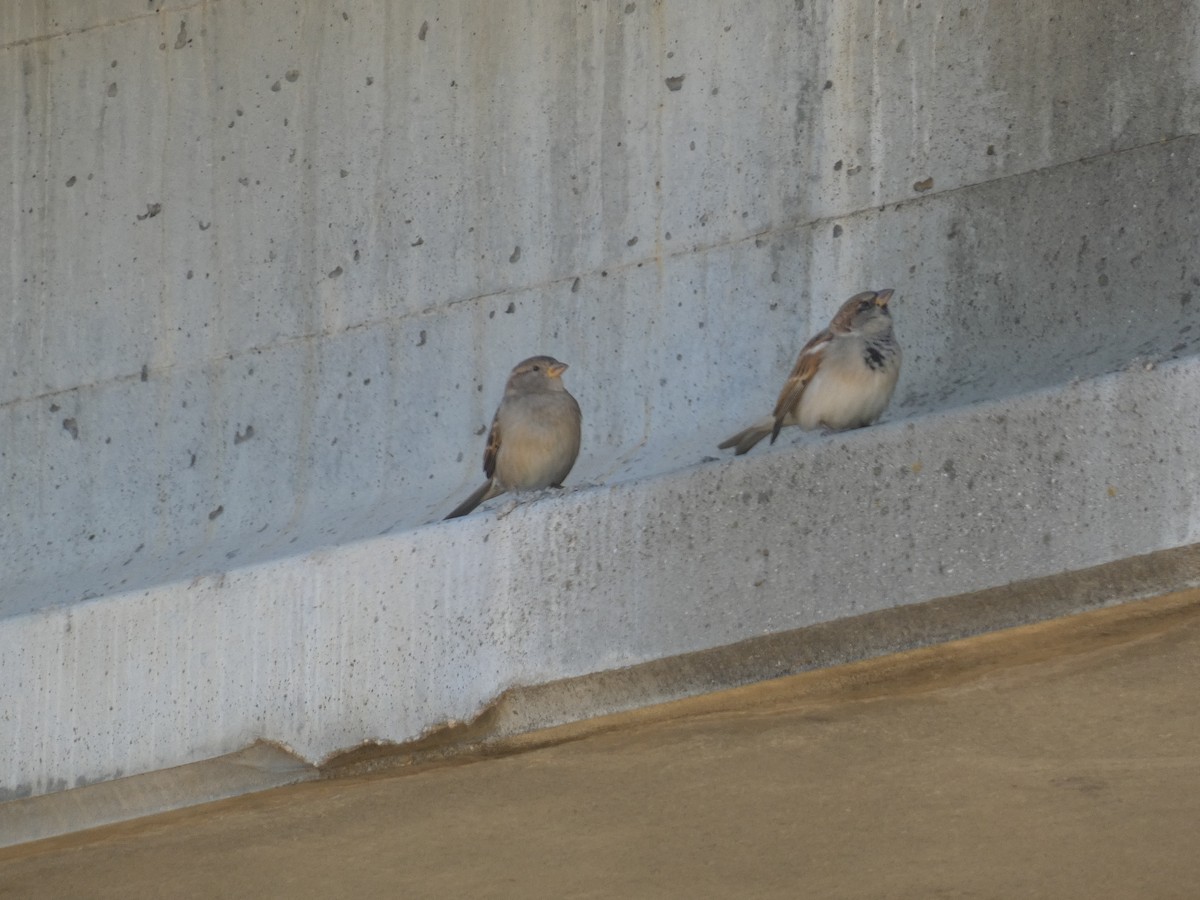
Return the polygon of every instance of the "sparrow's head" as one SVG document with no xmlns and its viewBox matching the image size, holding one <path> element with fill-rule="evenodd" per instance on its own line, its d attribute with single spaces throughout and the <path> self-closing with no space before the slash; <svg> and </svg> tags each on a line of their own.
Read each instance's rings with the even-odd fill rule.
<svg viewBox="0 0 1200 900">
<path fill-rule="evenodd" d="M 893 288 L 879 291 L 866 291 L 855 295 L 843 304 L 831 322 L 830 329 L 834 334 L 855 332 L 867 333 L 884 331 L 891 328 L 888 304 L 894 292 Z"/>
<path fill-rule="evenodd" d="M 517 389 L 526 391 L 547 390 L 564 390 L 561 380 L 561 375 L 569 366 L 552 357 L 543 355 L 531 357 L 517 364 L 511 372 L 505 390 Z"/>
</svg>

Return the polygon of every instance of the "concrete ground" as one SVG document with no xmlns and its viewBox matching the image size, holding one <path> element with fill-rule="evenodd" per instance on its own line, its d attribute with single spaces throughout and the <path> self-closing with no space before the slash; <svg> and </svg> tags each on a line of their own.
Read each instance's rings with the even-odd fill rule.
<svg viewBox="0 0 1200 900">
<path fill-rule="evenodd" d="M 1196 838 L 1200 798 L 1200 590 L 1188 592 L 569 726 L 521 738 L 506 756 L 312 782 L 0 851 L 0 897 L 664 897 L 996 897 L 1192 897 L 1200 880 Z"/>
</svg>

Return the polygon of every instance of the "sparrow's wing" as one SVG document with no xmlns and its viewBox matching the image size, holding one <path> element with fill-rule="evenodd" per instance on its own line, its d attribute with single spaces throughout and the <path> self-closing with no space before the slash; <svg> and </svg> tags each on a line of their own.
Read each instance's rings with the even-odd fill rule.
<svg viewBox="0 0 1200 900">
<path fill-rule="evenodd" d="M 492 423 L 483 458 L 483 468 L 486 475 L 489 479 L 494 477 L 498 455 L 501 443 L 501 432 L 499 411 L 498 409 Z"/>
<path fill-rule="evenodd" d="M 775 422 L 770 442 L 774 442 L 784 424 L 786 417 L 796 409 L 808 384 L 812 379 L 818 367 L 825 348 L 833 338 L 832 333 L 827 329 L 814 336 L 802 349 L 791 373 L 784 385 L 779 396 L 773 413 Z"/>
</svg>

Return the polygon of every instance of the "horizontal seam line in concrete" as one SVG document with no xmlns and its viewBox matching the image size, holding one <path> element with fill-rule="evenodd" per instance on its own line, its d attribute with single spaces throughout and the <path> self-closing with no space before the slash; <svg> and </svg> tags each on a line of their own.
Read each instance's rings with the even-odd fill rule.
<svg viewBox="0 0 1200 900">
<path fill-rule="evenodd" d="M 645 257 L 626 263 L 563 276 L 516 287 L 509 287 L 461 298 L 452 299 L 397 316 L 386 316 L 363 320 L 335 330 L 325 329 L 285 336 L 269 343 L 251 346 L 204 359 L 196 365 L 201 367 L 236 361 L 247 356 L 387 325 L 399 325 L 405 322 L 443 314 L 448 310 L 467 304 L 482 303 L 492 298 L 519 295 L 571 282 L 578 278 L 596 277 L 597 272 L 620 273 L 634 270 L 651 262 L 659 263 L 681 257 L 717 252 L 768 236 L 813 229 L 825 224 L 877 211 L 888 206 L 895 208 L 924 203 L 965 191 L 1058 170 L 1065 167 L 1118 157 L 1152 147 L 1195 139 L 1200 133 L 1190 132 L 1124 148 L 1058 162 L 1051 165 L 961 185 L 921 196 L 887 200 L 839 213 L 779 227 L 771 227 L 712 244 L 692 244 L 670 253 Z M 184 368 L 187 363 L 143 369 L 101 381 L 66 387 L 0 402 L 0 410 L 28 402 L 38 402 L 82 389 L 121 384 L 163 375 Z M 328 278 L 322 275 L 314 284 Z"/>
<path fill-rule="evenodd" d="M 119 27 L 149 18 L 158 18 L 165 15 L 185 14 L 204 6 L 212 6 L 220 0 L 196 0 L 185 6 L 154 9 L 143 13 L 111 21 L 101 22 L 76 29 L 65 29 L 58 31 L 34 36 L 0 44 L 0 52 L 50 41 L 66 37 L 85 34 L 110 28 Z"/>
<path fill-rule="evenodd" d="M 884 201 L 842 214 L 823 217 L 812 223 L 830 222 L 890 206 L 898 207 L 928 202 L 935 198 L 951 195 L 965 190 L 997 184 L 1012 180 L 1056 171 L 1062 168 L 1091 163 L 1110 158 L 1116 158 L 1150 148 L 1186 141 L 1200 137 L 1200 132 L 1186 132 L 1144 142 L 1134 145 L 1060 161 L 1048 165 L 1006 174 L 984 180 L 971 182 L 934 192 L 892 201 Z"/>
</svg>

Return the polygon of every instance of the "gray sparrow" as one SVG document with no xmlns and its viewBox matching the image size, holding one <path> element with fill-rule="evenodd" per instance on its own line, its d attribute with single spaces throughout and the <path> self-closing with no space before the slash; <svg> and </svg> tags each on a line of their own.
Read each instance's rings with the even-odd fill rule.
<svg viewBox="0 0 1200 900">
<path fill-rule="evenodd" d="M 869 426 L 879 418 L 889 403 L 899 376 L 902 354 L 895 337 L 888 307 L 893 289 L 858 293 L 843 304 L 826 329 L 812 337 L 802 349 L 791 373 L 780 393 L 772 415 L 759 421 L 721 443 L 719 449 L 736 448 L 737 456 L 746 453 L 769 434 L 773 444 L 783 426 L 798 426 L 805 430 L 820 427 L 833 431 Z"/>
<path fill-rule="evenodd" d="M 548 356 L 535 356 L 521 362 L 510 372 L 503 397 L 494 416 L 483 458 L 483 469 L 488 479 L 448 515 L 447 519 L 464 516 L 481 503 L 506 492 L 531 491 L 553 486 L 560 487 L 578 457 L 581 437 L 581 412 L 576 400 L 564 387 L 561 377 L 568 365 Z"/>
</svg>

